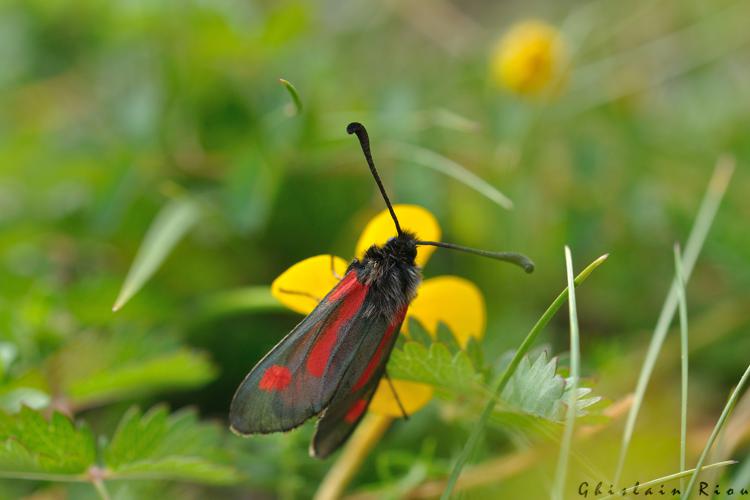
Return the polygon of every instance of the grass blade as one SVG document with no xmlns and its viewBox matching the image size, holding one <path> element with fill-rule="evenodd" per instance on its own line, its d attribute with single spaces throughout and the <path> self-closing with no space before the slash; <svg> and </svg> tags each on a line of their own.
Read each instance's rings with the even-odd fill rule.
<svg viewBox="0 0 750 500">
<path fill-rule="evenodd" d="M 637 418 L 649 381 L 669 327 L 677 308 L 677 284 L 674 280 L 662 308 L 639 376 L 634 394 L 634 400 L 626 422 L 622 440 L 620 453 L 613 480 L 615 486 L 619 483 Z M 688 239 L 683 258 L 682 266 L 686 283 L 689 278 L 732 175 L 734 168 L 734 161 L 732 157 L 724 156 L 718 161 Z"/>
<path fill-rule="evenodd" d="M 569 293 L 568 299 L 570 322 L 570 373 L 571 383 L 566 420 L 561 443 L 557 468 L 551 498 L 562 500 L 564 496 L 564 491 L 575 421 L 577 410 L 576 402 L 578 381 L 580 369 L 580 348 L 578 323 L 572 259 L 570 248 L 565 246 L 566 273 Z"/>
<path fill-rule="evenodd" d="M 508 197 L 493 186 L 467 169 L 462 165 L 431 150 L 403 143 L 395 143 L 395 151 L 404 160 L 433 169 L 451 177 L 471 188 L 502 207 L 509 210 L 513 208 L 513 203 Z"/>
<path fill-rule="evenodd" d="M 296 88 L 287 80 L 279 77 L 279 82 L 289 93 L 294 105 L 295 114 L 299 114 L 303 111 L 303 106 L 302 101 L 298 92 Z"/>
<path fill-rule="evenodd" d="M 697 481 L 700 470 L 710 450 L 732 411 L 750 376 L 750 365 L 748 365 L 738 384 L 733 391 L 728 400 L 701 454 L 688 484 L 681 498 L 688 499 Z"/>
<path fill-rule="evenodd" d="M 507 367 L 491 390 L 491 396 L 483 410 L 478 421 L 453 467 L 441 499 L 447 500 L 453 492 L 462 469 L 481 438 L 482 434 L 493 409 L 497 403 L 500 395 L 520 363 L 523 357 L 529 350 L 540 333 L 564 303 L 569 295 L 567 286 L 556 298 L 529 332 L 521 344 Z M 577 287 L 585 281 L 592 272 L 607 259 L 608 253 L 596 259 L 590 264 L 575 278 L 574 282 Z"/>
<path fill-rule="evenodd" d="M 114 311 L 118 310 L 141 289 L 144 284 L 155 272 L 169 253 L 189 229 L 195 224 L 199 216 L 199 208 L 196 202 L 188 198 L 183 197 L 172 200 L 160 211 L 148 230 L 143 240 L 112 309 Z"/>
<path fill-rule="evenodd" d="M 651 486 L 659 485 L 663 483 L 677 479 L 683 478 L 695 473 L 696 469 L 692 469 L 665 476 L 643 483 L 639 483 L 637 487 L 643 490 Z M 733 460 L 729 460 L 706 465 L 699 470 L 703 471 L 723 467 L 730 465 L 736 464 L 737 462 Z M 611 498 L 622 497 L 631 493 L 635 490 L 636 486 L 634 486 L 623 490 L 619 490 L 616 494 L 603 497 L 599 500 L 606 500 Z"/>
<path fill-rule="evenodd" d="M 676 243 L 674 248 L 675 270 L 675 274 L 677 286 L 679 311 L 681 356 L 681 400 L 680 419 L 681 423 L 680 432 L 680 470 L 685 470 L 686 466 L 687 413 L 688 387 L 688 324 L 684 272 L 682 268 L 682 257 L 679 245 Z M 684 482 L 684 478 L 680 478 L 680 490 L 684 491 L 685 486 Z"/>
</svg>

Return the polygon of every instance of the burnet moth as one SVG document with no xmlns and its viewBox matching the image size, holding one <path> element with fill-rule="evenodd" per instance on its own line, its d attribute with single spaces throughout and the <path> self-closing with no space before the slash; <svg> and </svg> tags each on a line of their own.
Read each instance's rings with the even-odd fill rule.
<svg viewBox="0 0 750 500">
<path fill-rule="evenodd" d="M 427 245 L 461 251 L 512 263 L 520 266 L 527 272 L 533 271 L 533 263 L 526 257 L 517 253 L 485 251 L 448 243 L 419 240 L 416 234 L 401 228 L 372 159 L 367 131 L 360 122 L 347 125 L 347 133 L 356 135 L 370 170 L 393 220 L 396 234 L 382 246 L 372 245 L 361 260 L 354 259 L 339 282 L 297 326 L 272 349 L 248 374 L 237 390 L 232 401 L 229 416 L 232 431 L 242 435 L 289 431 L 314 416 L 321 415 L 309 451 L 313 457 L 324 458 L 338 449 L 347 439 L 364 415 L 382 377 L 387 377 L 386 366 L 410 302 L 414 299 L 422 275 L 415 262 L 418 246 Z"/>
</svg>

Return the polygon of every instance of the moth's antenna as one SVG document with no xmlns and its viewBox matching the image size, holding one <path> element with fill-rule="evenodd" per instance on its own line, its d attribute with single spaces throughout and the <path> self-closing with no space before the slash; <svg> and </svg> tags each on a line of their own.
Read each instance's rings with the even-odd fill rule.
<svg viewBox="0 0 750 500">
<path fill-rule="evenodd" d="M 364 126 L 360 123 L 356 122 L 351 122 L 346 129 L 348 134 L 356 134 L 361 146 L 362 150 L 374 179 L 380 190 L 382 196 L 394 222 L 399 236 L 403 233 L 393 208 L 375 166 L 371 154 L 368 134 Z"/>
<path fill-rule="evenodd" d="M 430 241 L 416 241 L 416 245 L 423 245 L 432 246 L 460 251 L 511 263 L 523 268 L 528 274 L 534 271 L 534 263 L 527 257 L 521 254 L 513 252 L 495 252 L 467 247 L 450 243 Z"/>
</svg>

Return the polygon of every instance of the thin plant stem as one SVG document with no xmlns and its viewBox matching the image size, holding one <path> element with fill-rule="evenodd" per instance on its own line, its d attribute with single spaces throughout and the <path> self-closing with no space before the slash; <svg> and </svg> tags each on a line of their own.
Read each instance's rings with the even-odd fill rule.
<svg viewBox="0 0 750 500">
<path fill-rule="evenodd" d="M 95 479 L 92 483 L 98 494 L 101 500 L 111 500 L 111 497 L 109 493 L 103 480 L 101 479 Z"/>
<path fill-rule="evenodd" d="M 677 285 L 679 308 L 681 359 L 681 397 L 680 420 L 681 424 L 680 431 L 680 462 L 679 466 L 680 470 L 685 470 L 686 466 L 687 415 L 688 387 L 688 323 L 684 273 L 682 267 L 682 257 L 679 245 L 677 242 L 674 247 L 675 273 Z M 680 479 L 680 490 L 684 492 L 685 484 L 684 477 Z"/>
<path fill-rule="evenodd" d="M 663 343 L 677 308 L 677 284 L 674 280 L 659 316 L 639 376 L 634 393 L 634 401 L 628 416 L 622 438 L 620 452 L 613 480 L 615 486 L 619 483 L 641 405 Z M 723 156 L 718 161 L 688 238 L 682 264 L 686 283 L 689 278 L 694 266 L 733 173 L 735 164 L 733 158 L 729 156 Z"/>
<path fill-rule="evenodd" d="M 463 449 L 457 458 L 450 475 L 445 489 L 442 494 L 441 499 L 446 500 L 451 496 L 462 470 L 478 443 L 486 426 L 492 412 L 499 399 L 500 395 L 520 363 L 523 357 L 529 350 L 540 333 L 564 303 L 569 295 L 567 286 L 556 298 L 529 332 L 514 355 L 511 361 L 492 388 L 491 395 L 469 437 Z M 574 282 L 577 287 L 587 279 L 589 275 L 607 259 L 608 253 L 596 259 L 575 278 Z"/>
<path fill-rule="evenodd" d="M 734 407 L 745 385 L 750 377 L 750 365 L 748 365 L 738 384 L 733 391 L 728 400 L 700 456 L 693 473 L 683 494 L 682 499 L 688 499 L 693 489 L 698 478 L 698 472 L 701 468 L 717 437 L 726 422 Z"/>
<path fill-rule="evenodd" d="M 82 483 L 89 482 L 89 479 L 83 475 L 72 475 L 51 473 L 37 472 L 5 471 L 0 471 L 0 478 L 5 479 L 16 479 L 36 481 L 64 482 L 73 483 Z"/>
<path fill-rule="evenodd" d="M 575 288 L 574 283 L 572 258 L 570 248 L 566 245 L 565 250 L 566 272 L 569 294 L 568 298 L 570 322 L 570 377 L 571 381 L 568 398 L 568 405 L 565 426 L 563 432 L 554 484 L 551 495 L 552 500 L 563 500 L 565 484 L 577 410 L 577 399 L 578 381 L 580 369 L 580 347 Z"/>
</svg>

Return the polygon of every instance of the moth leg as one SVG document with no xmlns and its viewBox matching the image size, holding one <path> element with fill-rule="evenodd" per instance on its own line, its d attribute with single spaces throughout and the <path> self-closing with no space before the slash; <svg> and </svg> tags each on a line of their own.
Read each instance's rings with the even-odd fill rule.
<svg viewBox="0 0 750 500">
<path fill-rule="evenodd" d="M 307 292 L 291 290 L 286 289 L 282 288 L 279 288 L 278 291 L 285 294 L 303 296 L 315 301 L 317 303 L 321 302 L 321 298 L 319 298 Z"/>
<path fill-rule="evenodd" d="M 330 269 L 333 276 L 340 281 L 343 277 L 338 274 L 335 269 L 335 262 L 334 255 L 330 253 Z"/>
<path fill-rule="evenodd" d="M 384 375 L 392 392 L 402 414 L 405 420 L 409 420 L 409 416 L 404 407 L 396 391 L 392 381 L 386 370 L 384 371 Z"/>
</svg>

